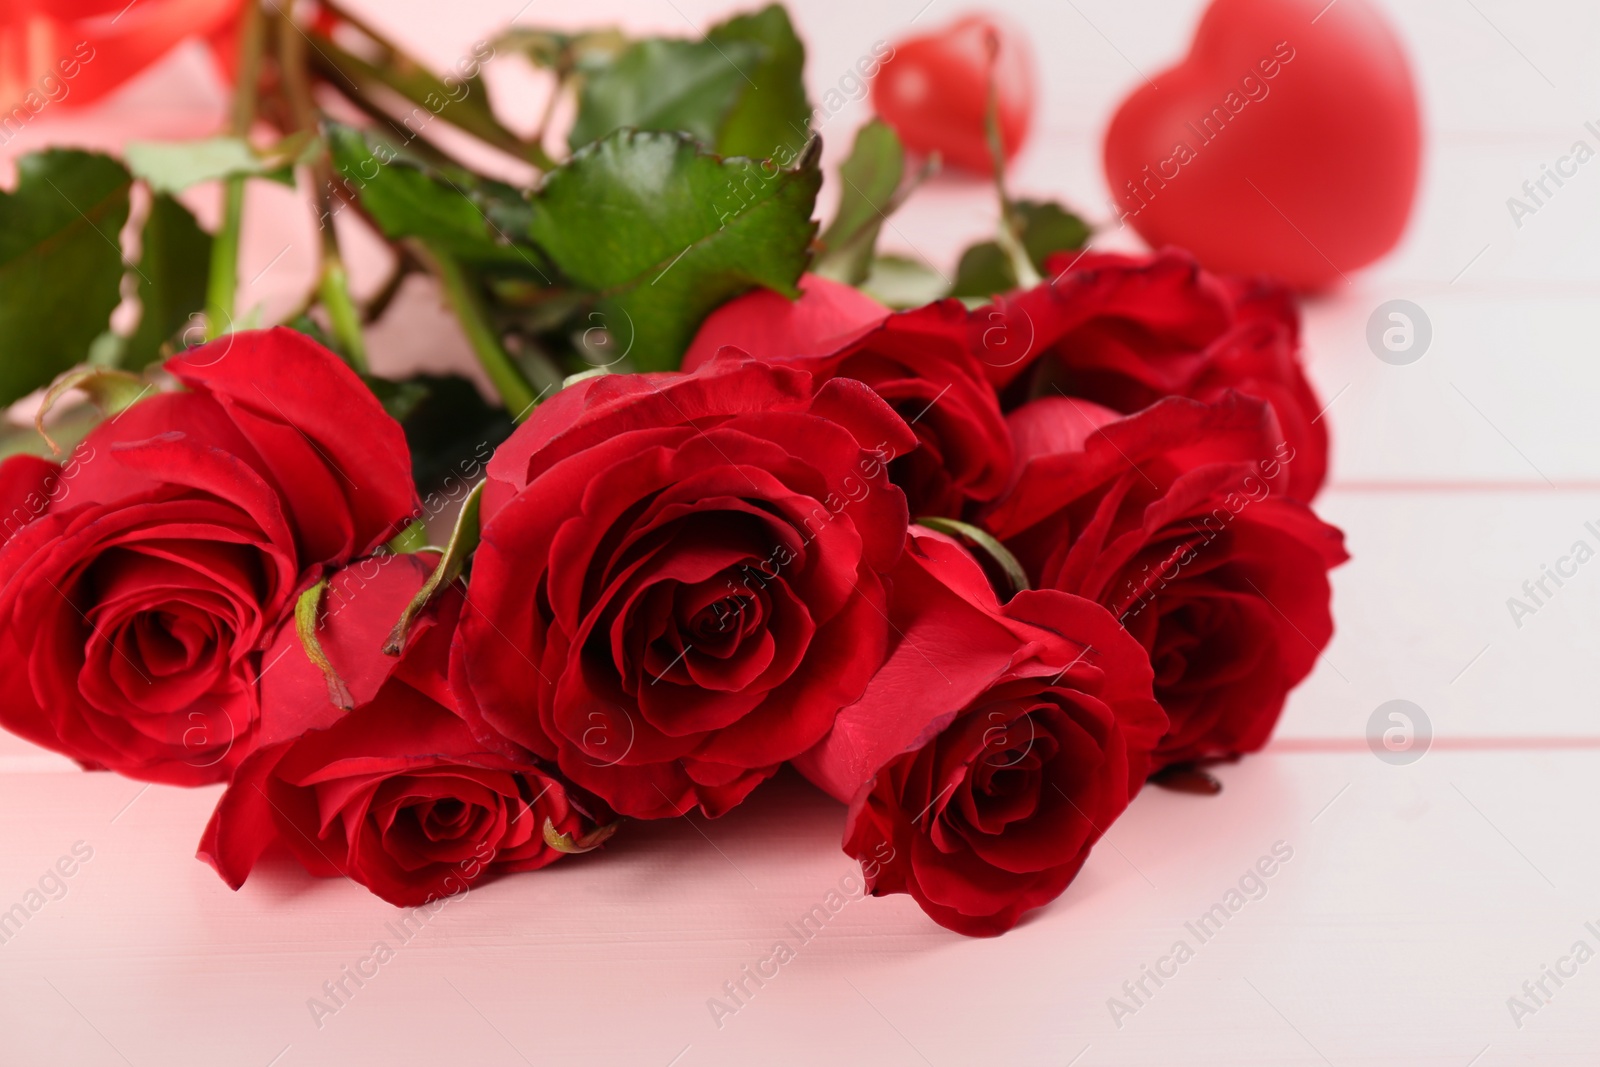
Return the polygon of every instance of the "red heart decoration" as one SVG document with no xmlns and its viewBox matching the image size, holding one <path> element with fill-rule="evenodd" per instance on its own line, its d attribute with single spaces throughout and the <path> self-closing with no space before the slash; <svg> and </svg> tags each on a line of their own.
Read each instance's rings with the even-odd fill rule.
<svg viewBox="0 0 1600 1067">
<path fill-rule="evenodd" d="M 1106 134 L 1103 163 L 1118 211 L 1152 246 L 1183 245 L 1214 271 L 1273 275 L 1302 290 L 1322 289 L 1392 249 L 1403 231 L 1415 194 L 1420 158 L 1420 115 L 1406 54 L 1387 21 L 1365 0 L 1215 0 L 1206 11 L 1186 59 L 1135 91 L 1117 111 Z"/>
<path fill-rule="evenodd" d="M 872 101 L 878 116 L 895 128 L 906 148 L 915 155 L 941 154 L 945 164 L 985 176 L 994 172 L 987 132 L 990 75 L 993 68 L 1003 155 L 1008 162 L 1021 149 L 1031 122 L 1035 94 L 1032 56 L 1026 38 L 1006 21 L 983 15 L 969 15 L 934 33 L 898 41 L 872 85 Z"/>
</svg>

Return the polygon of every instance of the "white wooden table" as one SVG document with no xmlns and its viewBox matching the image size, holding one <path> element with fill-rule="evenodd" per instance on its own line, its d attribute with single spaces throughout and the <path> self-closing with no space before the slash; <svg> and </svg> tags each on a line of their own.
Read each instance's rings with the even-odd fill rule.
<svg viewBox="0 0 1600 1067">
<path fill-rule="evenodd" d="M 1006 937 L 975 942 L 938 929 L 905 897 L 851 903 L 803 946 L 787 928 L 853 869 L 837 846 L 842 808 L 785 776 L 728 817 L 632 827 L 600 856 L 492 884 L 451 903 L 403 941 L 391 928 L 397 912 L 355 885 L 269 869 L 234 894 L 191 855 L 218 789 L 187 791 L 85 773 L 11 738 L 0 740 L 0 911 L 20 900 L 74 846 L 93 853 L 24 927 L 0 945 L 0 1062 L 7 1064 L 641 1064 L 998 1064 L 1435 1065 L 1451 1067 L 1600 1063 L 1600 961 L 1567 959 L 1579 940 L 1600 952 L 1600 703 L 1593 666 L 1600 637 L 1600 562 L 1587 565 L 1519 628 L 1505 604 L 1600 519 L 1600 163 L 1585 169 L 1518 230 L 1504 203 L 1600 117 L 1600 9 L 1574 0 L 1393 0 L 1388 5 L 1413 53 L 1427 112 L 1429 146 L 1419 212 L 1400 252 L 1307 310 L 1311 373 L 1331 408 L 1336 447 L 1324 514 L 1347 530 L 1353 561 L 1335 574 L 1337 635 L 1266 753 L 1219 772 L 1227 788 L 1214 800 L 1147 790 L 1114 827 L 1066 895 Z M 1097 137 L 1117 99 L 1181 51 L 1201 5 L 1195 0 L 994 0 L 1027 27 L 1043 61 L 1043 122 L 1017 173 L 1018 191 L 1061 196 L 1105 219 Z M 45 115 L 6 150 L 201 132 L 220 115 L 196 54 L 181 54 L 96 115 Z M 899 35 L 925 0 L 794 0 L 815 97 L 879 38 Z M 296 300 L 316 244 L 289 191 L 262 189 L 242 275 L 271 314 Z M 523 0 L 368 0 L 362 6 L 442 65 L 515 12 Z M 946 266 L 993 218 L 982 188 L 941 184 L 898 217 L 887 241 Z M 729 10 L 724 0 L 533 0 L 522 21 L 565 24 L 616 18 L 636 27 L 687 33 Z M 383 369 L 463 365 L 465 349 L 421 284 L 372 342 Z M 1399 368 L 1376 360 L 1363 339 L 1372 309 L 1399 297 L 1423 307 L 1435 334 L 1424 359 Z M 1389 699 L 1412 700 L 1432 722 L 1434 745 L 1418 763 L 1396 767 L 1373 757 L 1365 737 L 1369 715 Z M 1243 909 L 1201 945 L 1188 928 L 1280 841 L 1294 854 Z M 706 1004 L 782 938 L 798 955 L 719 1027 Z M 380 942 L 395 956 L 318 1019 L 309 1006 Z M 1127 993 L 1182 938 L 1198 948 L 1173 976 Z M 866 109 L 855 104 L 825 127 L 834 161 Z M 1544 980 L 1539 1010 L 1514 1018 L 1507 1001 Z M 919 28 L 958 14 L 951 0 L 934 0 Z M 528 81 L 496 71 L 495 88 L 509 95 Z M 1111 997 L 1137 1009 L 1114 1020 Z"/>
</svg>

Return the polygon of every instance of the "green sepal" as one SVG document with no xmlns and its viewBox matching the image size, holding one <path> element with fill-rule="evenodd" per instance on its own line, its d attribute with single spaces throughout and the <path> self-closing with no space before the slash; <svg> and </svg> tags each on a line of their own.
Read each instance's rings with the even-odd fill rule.
<svg viewBox="0 0 1600 1067">
<path fill-rule="evenodd" d="M 443 587 L 460 577 L 470 556 L 480 542 L 480 506 L 485 483 L 480 481 L 465 498 L 450 539 L 438 564 L 418 592 L 407 605 L 392 630 L 383 648 L 384 655 L 398 656 L 404 648 L 412 625 Z"/>
</svg>

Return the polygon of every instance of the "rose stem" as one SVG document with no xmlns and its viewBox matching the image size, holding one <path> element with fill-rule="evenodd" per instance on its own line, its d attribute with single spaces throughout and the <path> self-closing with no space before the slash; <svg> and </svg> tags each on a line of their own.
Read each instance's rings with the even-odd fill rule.
<svg viewBox="0 0 1600 1067">
<path fill-rule="evenodd" d="M 986 116 L 986 134 L 995 172 L 994 177 L 1001 210 L 1001 223 L 997 235 L 997 241 L 1008 256 L 1020 288 L 1031 289 L 1042 281 L 1025 248 L 1022 238 L 1020 217 L 1008 194 L 1005 179 L 1006 164 L 999 117 L 998 66 L 1000 43 L 997 33 L 991 30 L 986 33 L 985 42 L 988 55 L 988 96 Z"/>
<path fill-rule="evenodd" d="M 221 335 L 231 323 L 237 288 L 238 255 L 244 207 L 245 177 L 241 175 L 225 179 L 223 219 L 215 239 L 209 273 L 206 308 L 208 341 Z M 262 13 L 258 2 L 251 0 L 243 6 L 238 43 L 238 59 L 229 130 L 236 138 L 247 139 L 255 114 L 264 38 Z"/>
<path fill-rule="evenodd" d="M 321 148 L 311 165 L 311 177 L 313 206 L 317 214 L 321 245 L 321 265 L 318 293 L 341 352 L 353 369 L 365 374 L 368 366 L 360 313 L 349 292 L 347 272 L 341 254 L 328 192 L 332 184 L 331 166 L 326 148 Z M 291 112 L 298 129 L 315 136 L 321 132 L 310 85 L 305 37 L 293 20 L 293 0 L 287 0 L 280 9 L 277 22 L 279 58 Z"/>
<path fill-rule="evenodd" d="M 435 247 L 421 246 L 418 254 L 429 263 L 430 271 L 438 278 L 445 296 L 464 330 L 474 352 L 498 393 L 507 410 L 519 422 L 529 415 L 541 396 L 503 346 L 491 322 L 475 282 L 451 255 Z M 547 389 L 559 382 L 547 383 Z"/>
<path fill-rule="evenodd" d="M 424 77 L 434 85 L 422 84 L 407 75 L 408 69 L 425 70 L 423 66 L 358 15 L 337 3 L 325 0 L 322 5 L 338 19 L 354 28 L 385 53 L 372 63 L 351 53 L 332 41 L 325 43 L 325 57 L 347 81 L 381 84 L 412 103 L 421 106 L 482 141 L 543 171 L 551 169 L 555 165 L 540 144 L 524 141 L 497 121 L 486 106 L 480 109 L 446 106 L 436 107 L 434 82 L 430 74 Z"/>
</svg>

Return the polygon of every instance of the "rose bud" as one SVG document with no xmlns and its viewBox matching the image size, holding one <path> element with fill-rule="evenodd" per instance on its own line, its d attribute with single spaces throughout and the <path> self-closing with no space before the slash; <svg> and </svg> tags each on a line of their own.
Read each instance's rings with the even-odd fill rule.
<svg viewBox="0 0 1600 1067">
<path fill-rule="evenodd" d="M 1325 480 L 1329 444 L 1320 404 L 1302 369 L 1298 310 L 1289 291 L 1272 281 L 1218 276 L 1203 270 L 1188 253 L 1170 248 L 1152 256 L 1063 253 L 1049 262 L 1053 280 L 974 313 L 976 330 L 994 337 L 1015 337 L 1017 345 L 980 347 L 991 380 L 999 387 L 1007 413 L 1033 398 L 1066 395 L 1130 415 L 1169 395 L 1214 402 L 1231 389 L 1269 402 L 1296 457 L 1285 493 L 1310 503 Z"/>
<path fill-rule="evenodd" d="M 485 750 L 459 715 L 447 683 L 449 648 L 463 599 L 450 586 L 410 628 L 407 646 L 397 659 L 380 652 L 389 630 L 432 569 L 422 557 L 390 556 L 364 561 L 336 574 L 328 584 L 314 650 L 308 650 L 293 621 L 284 626 L 271 650 L 262 684 L 262 747 L 244 761 L 207 826 L 199 851 L 233 889 L 240 887 L 267 848 L 280 844 L 314 875 L 346 875 L 396 906 L 412 906 L 457 893 L 503 873 L 544 867 L 568 852 L 585 850 L 609 835 L 609 826 L 599 831 L 558 777 L 541 768 L 525 753 L 519 758 Z M 347 713 L 330 701 L 328 678 L 313 660 L 319 656 L 355 706 Z"/>
<path fill-rule="evenodd" d="M 401 530 L 417 508 L 404 433 L 352 370 L 301 334 L 282 329 L 233 336 L 167 361 L 166 367 L 187 390 L 154 394 L 94 429 L 62 466 L 17 456 L 0 467 L 0 623 L 0 726 L 93 767 L 153 781 L 189 785 L 224 780 L 254 744 L 261 653 L 302 590 L 326 571 L 373 551 Z"/>
<path fill-rule="evenodd" d="M 839 708 L 856 699 L 882 661 L 888 642 L 883 576 L 903 550 L 907 517 L 904 495 L 886 479 L 886 466 L 916 443 L 905 423 L 862 383 L 840 378 L 819 385 L 805 372 L 761 363 L 717 360 L 693 374 L 609 375 L 578 382 L 543 404 L 492 459 L 482 501 L 482 534 L 452 665 L 452 681 L 484 735 L 498 734 L 557 764 L 565 775 L 627 816 L 659 819 L 694 808 L 718 816 L 827 733 Z"/>
<path fill-rule="evenodd" d="M 774 316 L 765 336 L 755 316 L 784 299 L 766 290 L 741 297 L 712 316 L 702 328 L 683 366 L 689 371 L 716 357 L 736 359 L 749 355 L 811 372 L 819 381 L 841 376 L 865 382 L 905 419 L 917 436 L 917 448 L 890 464 L 890 478 L 906 492 L 912 518 L 928 516 L 963 518 L 973 505 L 995 500 L 1006 486 L 1011 470 L 1011 444 L 994 390 L 985 378 L 985 367 L 972 348 L 984 339 L 972 330 L 970 313 L 959 301 L 947 300 L 910 311 L 871 317 L 863 310 L 851 317 L 832 309 L 840 304 L 855 312 L 853 301 L 867 299 L 848 287 L 816 278 L 786 318 Z M 854 297 L 833 297 L 836 289 L 847 289 Z M 850 330 L 835 329 L 847 321 L 856 324 Z"/>
<path fill-rule="evenodd" d="M 1013 551 L 1040 586 L 1078 594 L 1104 604 L 1148 650 L 1155 672 L 1155 693 L 1171 723 L 1155 755 L 1157 766 L 1255 752 L 1268 740 L 1290 690 L 1308 674 L 1332 635 L 1328 570 L 1346 559 L 1341 533 L 1290 496 L 1291 472 L 1300 457 L 1282 436 L 1269 404 L 1229 392 L 1214 404 L 1169 397 L 1132 416 L 1064 397 L 1043 397 L 1010 415 L 1020 468 L 1014 487 L 984 519 L 984 525 Z"/>
<path fill-rule="evenodd" d="M 794 763 L 800 771 L 832 796 L 849 804 L 843 850 L 860 861 L 872 894 L 909 893 L 938 924 L 967 935 L 991 936 L 1012 928 L 1023 914 L 1056 898 L 1075 877 L 1095 843 L 1138 791 L 1146 778 L 1149 751 L 1164 730 L 1165 718 L 1151 695 L 1151 669 L 1143 650 L 1104 608 L 1088 600 L 1051 590 L 1021 592 L 1001 607 L 979 565 L 953 540 L 915 526 L 906 552 L 894 573 L 890 612 L 897 644 L 859 702 L 842 711 L 829 737 Z"/>
</svg>

